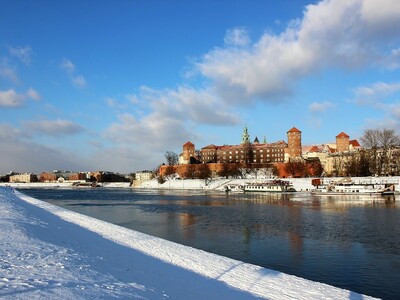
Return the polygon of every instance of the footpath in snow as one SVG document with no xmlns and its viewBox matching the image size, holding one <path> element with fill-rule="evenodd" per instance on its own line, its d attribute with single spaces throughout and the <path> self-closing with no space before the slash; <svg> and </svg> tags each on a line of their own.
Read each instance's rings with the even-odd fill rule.
<svg viewBox="0 0 400 300">
<path fill-rule="evenodd" d="M 181 245 L 131 230 L 70 211 L 27 196 L 10 188 L 0 187 L 0 299 L 7 299 L 190 299 L 372 299 L 371 297 L 256 266 Z"/>
</svg>

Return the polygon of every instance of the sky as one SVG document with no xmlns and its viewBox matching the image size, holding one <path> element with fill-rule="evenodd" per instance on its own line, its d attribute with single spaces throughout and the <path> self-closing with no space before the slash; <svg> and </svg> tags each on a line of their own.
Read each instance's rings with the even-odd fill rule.
<svg viewBox="0 0 400 300">
<path fill-rule="evenodd" d="M 199 149 L 208 145 L 240 144 L 243 127 L 248 127 L 251 140 L 266 138 L 267 142 L 287 141 L 287 131 L 294 126 L 302 131 L 303 146 L 334 142 L 336 135 L 343 131 L 358 140 L 366 129 L 393 129 L 400 134 L 400 0 L 329 0 L 321 1 L 289 0 L 151 1 L 90 1 L 2 0 L 0 6 L 0 174 L 12 171 L 37 173 L 54 170 L 86 171 L 99 170 L 126 173 L 152 169 L 165 162 L 165 151 L 182 152 L 182 145 L 190 140 Z"/>
</svg>

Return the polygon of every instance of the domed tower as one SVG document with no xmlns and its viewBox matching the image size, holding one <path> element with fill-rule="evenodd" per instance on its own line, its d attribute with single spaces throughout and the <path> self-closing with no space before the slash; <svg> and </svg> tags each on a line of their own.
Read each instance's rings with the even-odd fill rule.
<svg viewBox="0 0 400 300">
<path fill-rule="evenodd" d="M 301 138 L 301 131 L 299 130 L 295 127 L 294 127 L 287 132 L 288 146 L 285 150 L 287 150 L 285 152 L 286 160 L 290 160 L 292 158 L 300 157 L 302 153 Z"/>
<path fill-rule="evenodd" d="M 250 135 L 249 135 L 247 127 L 245 127 L 243 131 L 241 144 L 249 144 L 250 142 Z"/>
<path fill-rule="evenodd" d="M 336 152 L 348 152 L 349 150 L 349 135 L 343 132 L 342 132 L 336 136 Z"/>
</svg>

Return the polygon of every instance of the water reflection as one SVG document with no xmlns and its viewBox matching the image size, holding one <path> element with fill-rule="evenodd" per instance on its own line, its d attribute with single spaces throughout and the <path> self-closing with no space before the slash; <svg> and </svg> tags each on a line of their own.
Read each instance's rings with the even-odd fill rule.
<svg viewBox="0 0 400 300">
<path fill-rule="evenodd" d="M 256 194 L 195 193 L 184 191 L 139 192 L 128 190 L 99 190 L 93 191 L 71 191 L 31 190 L 25 192 L 33 196 L 103 220 L 204 250 L 318 281 L 383 298 L 395 298 L 400 292 L 400 210 L 399 205 L 394 197 L 334 196 L 315 196 L 305 193 L 283 194 Z"/>
</svg>

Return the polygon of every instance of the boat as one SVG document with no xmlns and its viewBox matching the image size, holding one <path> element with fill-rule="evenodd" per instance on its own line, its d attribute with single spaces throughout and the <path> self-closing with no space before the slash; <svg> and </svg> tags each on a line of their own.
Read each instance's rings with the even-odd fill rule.
<svg viewBox="0 0 400 300">
<path fill-rule="evenodd" d="M 227 184 L 226 186 L 225 184 L 224 191 L 227 193 L 242 193 L 244 192 L 243 187 L 245 186 L 238 184 Z"/>
<path fill-rule="evenodd" d="M 377 181 L 373 179 L 368 179 L 356 181 L 350 178 L 344 178 L 337 180 L 330 181 L 326 181 L 318 178 L 312 180 L 312 185 L 315 186 L 315 189 L 311 190 L 311 194 L 316 195 L 358 195 L 356 194 L 365 195 L 394 195 L 397 193 L 395 188 L 398 182 L 393 180 L 385 180 Z"/>
<path fill-rule="evenodd" d="M 257 192 L 278 193 L 289 193 L 296 192 L 296 190 L 293 186 L 289 181 L 281 180 L 271 180 L 262 182 L 247 183 L 242 186 L 244 192 Z"/>
</svg>

